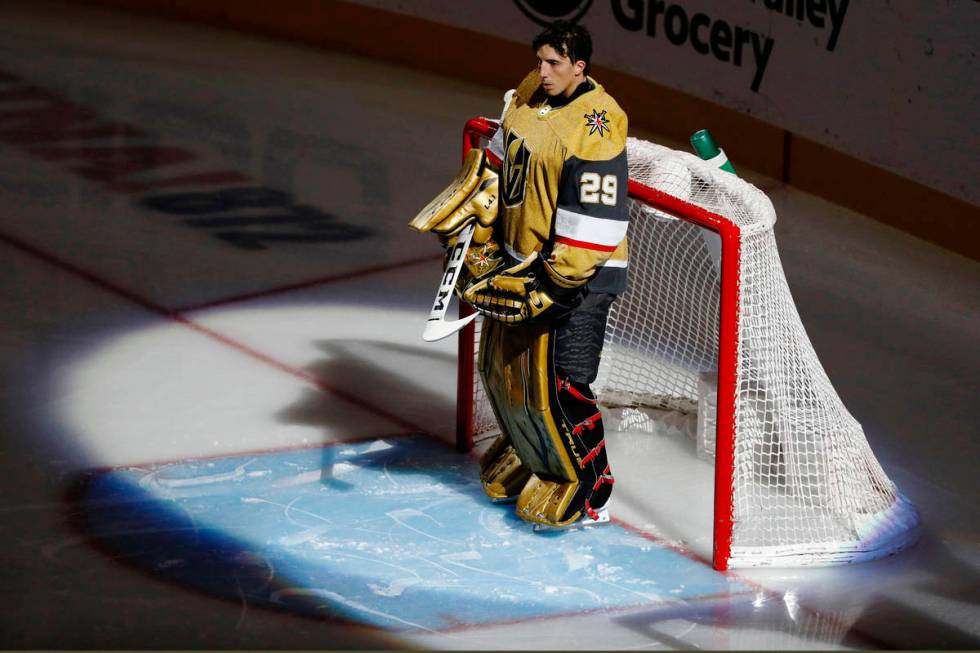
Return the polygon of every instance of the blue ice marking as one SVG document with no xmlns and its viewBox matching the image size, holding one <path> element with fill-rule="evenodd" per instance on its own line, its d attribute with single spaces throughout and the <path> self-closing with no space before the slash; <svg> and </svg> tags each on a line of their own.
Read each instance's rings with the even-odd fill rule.
<svg viewBox="0 0 980 653">
<path fill-rule="evenodd" d="M 124 555 L 124 559 L 189 587 L 256 605 L 275 606 L 313 616 L 338 618 L 394 630 L 430 630 L 632 606 L 649 606 L 749 590 L 708 567 L 614 524 L 569 532 L 537 533 L 513 514 L 513 504 L 491 504 L 482 493 L 475 461 L 423 436 L 273 453 L 193 461 L 94 474 L 85 488 L 76 524 L 104 547 Z"/>
</svg>

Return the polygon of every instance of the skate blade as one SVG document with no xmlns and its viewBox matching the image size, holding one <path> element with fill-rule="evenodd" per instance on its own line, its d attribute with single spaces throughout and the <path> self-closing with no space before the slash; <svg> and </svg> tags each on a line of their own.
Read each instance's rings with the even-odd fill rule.
<svg viewBox="0 0 980 653">
<path fill-rule="evenodd" d="M 518 500 L 518 496 L 514 496 L 510 497 L 492 498 L 490 499 L 491 503 L 496 504 L 503 504 L 514 503 Z"/>
<path fill-rule="evenodd" d="M 576 530 L 584 528 L 599 526 L 609 523 L 610 517 L 607 505 L 597 511 L 598 519 L 593 519 L 586 514 L 580 519 L 570 524 L 563 526 L 557 526 L 535 523 L 533 527 L 534 532 L 547 532 Z"/>
</svg>

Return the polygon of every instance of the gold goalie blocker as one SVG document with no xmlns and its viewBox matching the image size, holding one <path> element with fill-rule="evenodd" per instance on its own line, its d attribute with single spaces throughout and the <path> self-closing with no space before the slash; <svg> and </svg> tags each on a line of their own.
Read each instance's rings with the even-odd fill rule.
<svg viewBox="0 0 980 653">
<path fill-rule="evenodd" d="M 445 247 L 450 248 L 456 244 L 456 238 L 464 228 L 475 223 L 475 231 L 464 261 L 470 279 L 483 277 L 503 263 L 499 246 L 493 238 L 493 225 L 498 213 L 498 175 L 482 150 L 475 148 L 469 151 L 459 172 L 451 184 L 434 199 L 409 223 L 409 227 L 418 231 L 435 233 Z M 461 283 L 466 283 L 467 278 L 461 277 Z"/>
</svg>

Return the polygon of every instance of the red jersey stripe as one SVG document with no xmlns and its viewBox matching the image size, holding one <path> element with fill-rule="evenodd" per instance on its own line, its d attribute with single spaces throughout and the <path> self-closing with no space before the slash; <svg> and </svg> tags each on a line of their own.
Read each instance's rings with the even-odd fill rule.
<svg viewBox="0 0 980 653">
<path fill-rule="evenodd" d="M 577 240 L 561 236 L 556 236 L 554 240 L 556 242 L 565 244 L 570 246 L 597 251 L 606 252 L 614 252 L 617 248 L 617 246 L 609 246 Z"/>
</svg>

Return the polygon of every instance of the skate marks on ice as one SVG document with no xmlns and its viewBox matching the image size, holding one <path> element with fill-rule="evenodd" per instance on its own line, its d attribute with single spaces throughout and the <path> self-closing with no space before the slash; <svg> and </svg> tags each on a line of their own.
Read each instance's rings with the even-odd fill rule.
<svg viewBox="0 0 980 653">
<path fill-rule="evenodd" d="M 242 603 L 243 609 L 261 607 L 403 631 L 439 631 L 567 614 L 669 605 L 750 591 L 748 587 L 618 525 L 560 533 L 535 533 L 513 514 L 513 506 L 489 504 L 478 484 L 475 461 L 432 439 L 414 436 L 321 447 L 208 459 L 89 473 L 80 486 L 73 521 L 86 540 L 115 557 L 170 582 Z"/>
</svg>

